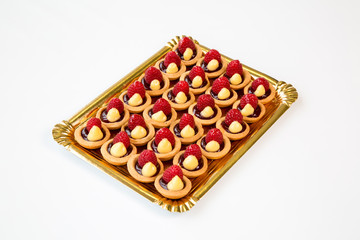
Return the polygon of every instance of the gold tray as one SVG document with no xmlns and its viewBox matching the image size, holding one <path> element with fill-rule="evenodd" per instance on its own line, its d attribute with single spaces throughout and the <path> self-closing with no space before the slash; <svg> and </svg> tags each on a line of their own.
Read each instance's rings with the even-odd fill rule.
<svg viewBox="0 0 360 240">
<path fill-rule="evenodd" d="M 119 95 L 149 67 L 153 65 L 175 46 L 181 38 L 178 36 L 143 63 L 96 98 L 76 114 L 68 120 L 56 125 L 52 131 L 54 140 L 79 157 L 95 166 L 137 192 L 152 202 L 171 212 L 184 212 L 192 208 L 204 195 L 241 157 L 277 120 L 296 100 L 298 96 L 296 89 L 290 84 L 275 79 L 269 76 L 243 64 L 243 68 L 250 72 L 252 76 L 266 78 L 275 88 L 277 93 L 275 99 L 271 104 L 267 104 L 267 111 L 264 117 L 258 122 L 251 124 L 251 130 L 247 137 L 241 140 L 232 143 L 232 150 L 222 159 L 209 162 L 207 174 L 205 174 L 192 180 L 192 189 L 188 195 L 181 199 L 177 200 L 172 200 L 165 198 L 158 193 L 153 185 L 140 183 L 133 179 L 127 171 L 126 166 L 113 166 L 105 161 L 98 150 L 88 150 L 78 145 L 74 138 L 74 132 L 76 128 L 90 117 L 95 116 L 97 110 L 108 102 L 113 97 Z M 211 50 L 194 40 L 202 49 L 205 52 Z M 231 61 L 232 59 L 226 56 L 222 55 L 226 60 Z"/>
</svg>

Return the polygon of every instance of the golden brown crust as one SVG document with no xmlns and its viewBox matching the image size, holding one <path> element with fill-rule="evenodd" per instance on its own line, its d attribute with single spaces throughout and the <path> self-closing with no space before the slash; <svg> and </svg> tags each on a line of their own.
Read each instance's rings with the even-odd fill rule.
<svg viewBox="0 0 360 240">
<path fill-rule="evenodd" d="M 137 149 L 135 145 L 131 144 L 132 150 L 130 154 L 124 157 L 115 157 L 111 155 L 108 151 L 108 148 L 109 144 L 113 142 L 113 139 L 110 139 L 102 145 L 100 150 L 103 157 L 106 161 L 113 165 L 117 165 L 119 166 L 127 164 L 128 160 L 135 154 L 137 153 Z"/>
<path fill-rule="evenodd" d="M 171 110 L 171 118 L 168 120 L 164 122 L 160 122 L 152 119 L 149 115 L 149 111 L 153 108 L 154 104 L 153 104 L 149 106 L 143 111 L 143 115 L 145 122 L 151 123 L 150 124 L 157 128 L 167 127 L 170 126 L 171 123 L 176 120 L 177 116 L 177 113 L 173 107 Z"/>
<path fill-rule="evenodd" d="M 189 87 L 190 93 L 191 91 L 194 95 L 198 95 L 205 92 L 208 87 L 210 86 L 210 82 L 207 76 L 205 74 L 205 81 L 207 81 L 207 83 L 204 87 L 198 88 L 192 88 L 190 85 Z M 181 81 L 185 81 L 185 77 L 189 75 L 190 71 L 188 71 L 186 72 L 181 75 L 179 80 Z"/>
<path fill-rule="evenodd" d="M 249 123 L 253 123 L 259 121 L 264 115 L 266 111 L 266 110 L 265 106 L 261 103 L 259 101 L 258 106 L 260 107 L 261 111 L 259 116 L 255 118 L 248 117 L 244 116 L 243 117 L 244 122 Z M 239 100 L 234 103 L 232 108 L 235 109 L 237 109 L 240 103 L 240 100 Z"/>
<path fill-rule="evenodd" d="M 81 131 L 86 127 L 86 123 L 84 123 L 84 124 L 80 126 L 75 130 L 74 135 L 75 140 L 83 147 L 89 149 L 97 149 L 101 147 L 104 143 L 110 139 L 110 131 L 102 123 L 101 128 L 105 131 L 105 135 L 102 140 L 96 141 L 88 141 L 82 138 Z"/>
<path fill-rule="evenodd" d="M 140 174 L 136 171 L 135 166 L 138 160 L 138 158 L 140 154 L 136 154 L 136 155 L 131 156 L 128 162 L 127 163 L 127 167 L 128 171 L 133 178 L 140 182 L 147 183 L 149 183 L 154 182 L 157 177 L 163 173 L 164 169 L 162 162 L 157 159 L 160 169 L 157 175 L 150 177 L 146 177 Z"/>
<path fill-rule="evenodd" d="M 230 79 L 229 78 L 230 87 L 235 90 L 239 90 L 245 87 L 249 84 L 251 80 L 251 76 L 250 74 L 247 70 L 243 69 L 243 76 L 241 76 L 243 79 L 242 83 L 238 84 L 239 85 L 234 85 L 230 83 Z M 225 75 L 225 73 L 221 75 L 221 77 Z"/>
<path fill-rule="evenodd" d="M 175 139 L 175 144 L 172 150 L 168 153 L 156 153 L 154 150 L 154 152 L 159 160 L 163 161 L 167 161 L 171 159 L 180 151 L 181 147 L 181 143 L 180 139 L 175 136 L 174 135 Z M 152 140 L 148 142 L 147 147 L 148 150 L 152 150 L 153 152 L 152 143 L 155 139 L 152 139 Z"/>
<path fill-rule="evenodd" d="M 245 122 L 244 123 L 246 127 L 244 131 L 240 133 L 230 133 L 223 128 L 222 123 L 225 119 L 225 117 L 221 117 L 216 123 L 216 128 L 220 129 L 223 134 L 224 135 L 228 137 L 229 139 L 233 141 L 242 139 L 243 138 L 249 134 L 250 129 L 249 125 Z"/>
<path fill-rule="evenodd" d="M 198 121 L 194 119 L 195 125 L 197 128 L 197 133 L 192 137 L 186 138 L 178 137 L 180 140 L 182 144 L 190 144 L 195 142 L 203 135 L 204 131 L 203 127 L 202 126 Z M 171 132 L 175 135 L 174 127 L 180 122 L 180 118 L 172 123 L 171 124 L 169 128 Z"/>
<path fill-rule="evenodd" d="M 203 167 L 201 169 L 193 171 L 191 170 L 187 170 L 187 169 L 180 166 L 179 161 L 180 156 L 184 154 L 185 153 L 185 149 L 184 151 L 181 151 L 177 154 L 175 156 L 173 160 L 173 165 L 179 165 L 179 166 L 182 170 L 183 174 L 189 178 L 194 178 L 199 176 L 203 174 L 207 171 L 208 166 L 208 162 L 205 156 L 202 156 L 203 163 Z"/>
<path fill-rule="evenodd" d="M 183 61 L 181 61 L 180 68 L 178 71 L 179 72 L 173 73 L 171 74 L 162 72 L 163 74 L 167 76 L 170 81 L 176 80 L 179 79 L 182 74 L 186 71 L 186 67 Z M 155 67 L 159 69 L 160 69 L 160 63 L 165 60 L 164 59 L 160 59 L 157 63 L 156 61 Z"/>
<path fill-rule="evenodd" d="M 218 120 L 221 118 L 222 112 L 220 108 L 216 105 L 215 106 L 216 110 L 217 108 L 217 113 L 213 118 L 209 119 L 202 119 L 198 118 L 194 115 L 193 110 L 195 106 L 197 103 L 195 102 L 194 104 L 190 105 L 189 110 L 188 108 L 188 113 L 194 116 L 195 120 L 199 122 L 203 125 L 209 125 L 213 124 Z"/>
<path fill-rule="evenodd" d="M 153 126 L 150 124 L 146 122 L 145 122 L 147 129 L 148 134 L 143 138 L 139 139 L 135 139 L 130 136 L 129 135 L 130 141 L 130 142 L 136 146 L 141 146 L 145 145 L 153 138 L 155 134 L 155 130 Z M 128 123 L 126 123 L 121 127 L 121 131 L 125 131 L 125 129 L 128 125 Z"/>
<path fill-rule="evenodd" d="M 147 93 L 145 93 L 145 101 L 142 105 L 134 107 L 135 106 L 131 106 L 125 103 L 124 99 L 124 95 L 127 94 L 127 90 L 126 89 L 119 97 L 119 98 L 124 104 L 124 108 L 128 109 L 130 113 L 139 113 L 141 112 L 147 107 L 151 104 L 151 98 L 149 94 Z"/>
<path fill-rule="evenodd" d="M 164 73 L 160 71 L 162 75 L 164 84 L 163 88 L 162 88 L 158 90 L 147 90 L 145 89 L 147 93 L 151 96 L 158 96 L 162 95 L 164 91 L 165 91 L 169 88 L 170 84 L 170 80 L 168 78 Z M 142 78 L 144 78 L 145 74 L 144 72 L 138 79 L 141 83 Z"/>
<path fill-rule="evenodd" d="M 187 195 L 190 191 L 192 187 L 191 181 L 185 176 L 183 176 L 184 187 L 182 190 L 176 191 L 172 191 L 164 189 L 160 184 L 160 179 L 162 178 L 163 174 L 159 174 L 155 180 L 154 185 L 158 192 L 163 196 L 170 199 L 179 199 Z"/>
<path fill-rule="evenodd" d="M 129 120 L 130 114 L 128 110 L 124 108 L 124 117 L 120 121 L 107 123 L 103 122 L 101 123 L 105 126 L 110 130 L 115 130 L 121 128 L 122 125 Z M 98 118 L 101 120 L 101 113 L 108 107 L 104 106 L 97 111 L 96 116 Z"/>
<path fill-rule="evenodd" d="M 186 100 L 188 101 L 182 104 L 175 103 L 168 98 L 168 93 L 174 89 L 172 88 L 170 88 L 163 93 L 162 98 L 167 99 L 169 103 L 173 109 L 178 110 L 184 110 L 188 108 L 191 104 L 195 102 L 195 98 L 194 94 L 190 91 L 189 92 L 190 99 Z"/>
<path fill-rule="evenodd" d="M 238 98 L 238 94 L 232 89 L 229 90 L 232 91 L 233 95 L 230 99 L 224 100 L 220 100 L 213 98 L 215 102 L 215 104 L 219 106 L 220 108 L 227 107 L 233 104 Z M 206 90 L 206 94 L 210 94 L 211 96 L 210 92 L 212 88 L 213 87 L 211 87 Z"/>
<path fill-rule="evenodd" d="M 258 99 L 259 103 L 265 104 L 268 103 L 274 99 L 276 91 L 272 84 L 269 82 L 270 95 L 269 96 L 265 98 L 260 100 L 261 99 Z M 249 92 L 249 87 L 251 87 L 251 83 L 249 83 L 244 89 L 244 94 L 248 94 Z"/>
<path fill-rule="evenodd" d="M 225 156 L 231 149 L 231 143 L 228 137 L 224 135 L 223 134 L 224 147 L 221 151 L 217 152 L 209 152 L 202 148 L 201 145 L 201 143 L 202 139 L 206 136 L 204 136 L 197 141 L 198 146 L 199 145 L 203 155 L 207 158 L 216 160 L 221 158 Z"/>
<path fill-rule="evenodd" d="M 194 43 L 196 48 L 197 53 L 195 57 L 194 58 L 187 61 L 186 60 L 182 60 L 183 63 L 184 61 L 185 66 L 191 66 L 197 63 L 198 60 L 202 57 L 203 53 L 201 47 L 199 45 Z M 173 48 L 172 50 L 174 51 L 178 48 L 178 44 L 176 44 Z"/>
<path fill-rule="evenodd" d="M 205 75 L 209 78 L 216 78 L 220 76 L 221 74 L 225 73 L 228 63 L 223 57 L 221 57 L 221 61 L 222 65 L 221 69 L 218 70 L 213 72 L 205 72 Z M 201 66 L 202 63 L 204 59 L 204 57 L 203 57 L 199 59 L 196 64 L 197 66 Z"/>
</svg>

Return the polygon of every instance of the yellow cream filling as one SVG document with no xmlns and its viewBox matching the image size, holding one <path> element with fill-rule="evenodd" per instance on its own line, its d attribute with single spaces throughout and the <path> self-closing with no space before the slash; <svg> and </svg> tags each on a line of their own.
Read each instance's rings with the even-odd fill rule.
<svg viewBox="0 0 360 240">
<path fill-rule="evenodd" d="M 216 141 L 213 140 L 211 141 L 210 142 L 206 144 L 205 149 L 209 152 L 215 152 L 219 150 L 220 148 L 220 144 Z"/>
<path fill-rule="evenodd" d="M 172 151 L 172 146 L 170 142 L 168 141 L 169 140 L 165 138 L 161 140 L 157 147 L 158 152 L 162 154 L 164 153 L 168 153 Z"/>
<path fill-rule="evenodd" d="M 113 108 L 112 108 L 108 111 L 107 116 L 107 118 L 109 122 L 115 122 L 120 119 L 120 114 L 118 110 L 119 109 Z"/>
<path fill-rule="evenodd" d="M 195 130 L 189 125 L 187 125 L 181 130 L 180 135 L 184 138 L 193 137 L 195 134 Z"/>
<path fill-rule="evenodd" d="M 234 85 L 238 85 L 242 82 L 242 78 L 240 74 L 236 73 L 230 78 L 230 83 Z"/>
<path fill-rule="evenodd" d="M 171 191 L 178 191 L 183 189 L 184 188 L 184 184 L 183 182 L 177 174 L 167 185 L 167 188 Z"/>
<path fill-rule="evenodd" d="M 153 90 L 159 90 L 161 86 L 160 85 L 160 81 L 156 79 L 152 81 L 151 81 L 150 85 L 150 89 Z"/>
<path fill-rule="evenodd" d="M 254 113 L 254 109 L 250 104 L 246 104 L 245 106 L 241 111 L 242 115 L 244 116 L 248 116 L 253 114 Z"/>
<path fill-rule="evenodd" d="M 141 173 L 142 171 L 142 175 L 146 177 L 150 177 L 154 176 L 157 171 L 157 169 L 155 165 L 151 162 L 147 162 L 143 167 Z"/>
<path fill-rule="evenodd" d="M 192 87 L 197 88 L 201 86 L 203 82 L 202 78 L 199 76 L 197 76 L 193 78 L 192 83 Z"/>
<path fill-rule="evenodd" d="M 159 122 L 165 122 L 167 120 L 167 116 L 165 115 L 163 111 L 159 111 L 157 112 L 152 115 L 152 119 Z"/>
<path fill-rule="evenodd" d="M 189 170 L 193 170 L 197 167 L 199 163 L 197 159 L 194 155 L 190 155 L 184 159 L 183 164 L 184 167 Z"/>
<path fill-rule="evenodd" d="M 189 60 L 190 60 L 193 54 L 193 50 L 191 48 L 187 48 L 184 53 L 183 56 L 184 60 L 188 61 Z"/>
<path fill-rule="evenodd" d="M 122 142 L 119 142 L 115 144 L 111 147 L 110 152 L 110 154 L 115 157 L 119 157 L 118 158 L 123 156 L 127 153 L 127 149 L 126 148 Z"/>
<path fill-rule="evenodd" d="M 266 92 L 266 91 L 263 85 L 259 85 L 255 92 L 253 93 L 258 97 L 263 96 Z"/>
<path fill-rule="evenodd" d="M 140 94 L 136 93 L 129 99 L 128 104 L 131 106 L 138 106 L 143 103 L 143 100 Z"/>
<path fill-rule="evenodd" d="M 230 97 L 230 90 L 226 88 L 222 88 L 218 94 L 218 98 L 221 100 L 222 100 L 226 99 Z"/>
<path fill-rule="evenodd" d="M 219 66 L 219 62 L 215 59 L 212 59 L 208 64 L 207 66 L 208 70 L 212 71 L 216 70 Z"/>
<path fill-rule="evenodd" d="M 97 141 L 102 139 L 103 137 L 103 133 L 99 127 L 97 126 L 93 126 L 90 130 L 88 134 L 87 139 L 90 141 Z"/>
<path fill-rule="evenodd" d="M 200 115 L 206 118 L 211 117 L 214 113 L 213 109 L 209 106 L 205 107 L 200 113 Z"/>
<path fill-rule="evenodd" d="M 147 135 L 147 131 L 144 127 L 140 126 L 136 126 L 131 132 L 131 137 L 135 139 L 139 139 L 143 138 Z"/>
<path fill-rule="evenodd" d="M 234 121 L 230 124 L 229 129 L 229 131 L 232 133 L 237 133 L 241 131 L 243 127 L 242 127 L 241 123 L 237 122 L 239 121 Z"/>
<path fill-rule="evenodd" d="M 180 92 L 176 95 L 175 100 L 178 104 L 182 104 L 186 102 L 187 102 L 187 97 L 184 92 Z"/>
<path fill-rule="evenodd" d="M 165 72 L 170 74 L 178 72 L 178 68 L 176 64 L 174 63 L 170 63 L 167 68 L 166 70 L 167 71 Z"/>
</svg>

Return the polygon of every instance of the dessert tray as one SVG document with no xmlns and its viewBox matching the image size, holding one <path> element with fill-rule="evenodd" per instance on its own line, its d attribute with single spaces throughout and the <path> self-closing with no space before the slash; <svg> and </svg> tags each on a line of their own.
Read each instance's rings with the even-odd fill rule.
<svg viewBox="0 0 360 240">
<path fill-rule="evenodd" d="M 202 45 L 191 37 L 177 36 L 147 60 L 96 98 L 71 118 L 55 125 L 52 133 L 55 141 L 80 158 L 92 164 L 154 203 L 171 212 L 183 212 L 192 208 L 210 189 L 278 119 L 297 99 L 298 93 L 292 85 L 275 79 L 241 63 L 242 68 L 240 80 L 229 76 L 231 65 L 239 66 L 239 62 L 221 54 Z M 192 171 L 183 170 L 184 176 L 182 182 L 184 186 L 170 188 L 170 179 L 166 182 L 166 169 L 184 167 L 181 162 L 187 154 L 189 144 L 202 153 L 197 159 L 207 168 L 199 170 L 199 176 Z M 122 121 L 118 120 L 97 131 L 104 134 L 98 139 L 91 143 L 90 134 L 96 123 L 89 127 L 89 122 L 95 119 L 103 125 L 99 120 L 113 98 L 123 101 L 124 111 L 121 116 Z M 121 130 L 124 136 L 118 136 L 130 139 L 131 143 L 123 144 L 130 146 L 120 163 L 110 155 L 111 140 L 119 135 Z M 140 153 L 147 151 L 151 153 L 156 152 L 154 164 L 161 164 L 157 168 L 157 176 L 144 177 L 136 168 L 141 161 L 148 161 Z M 149 134 L 140 141 L 132 138 L 131 120 L 129 120 L 135 113 L 145 118 L 144 126 Z M 151 82 L 151 89 L 145 84 L 147 71 L 150 67 L 157 68 L 154 71 L 163 76 L 161 88 L 155 86 L 158 82 Z M 171 107 L 167 120 L 162 120 L 166 111 L 156 112 L 154 107 L 160 100 L 167 100 Z M 195 76 L 201 81 L 196 83 L 189 73 L 194 66 L 206 73 L 205 77 Z M 174 134 L 175 140 L 172 148 L 168 140 L 158 142 L 157 135 L 170 134 L 170 130 Z M 192 127 L 197 130 L 189 137 L 184 137 L 192 128 L 188 132 L 190 123 L 184 128 L 185 117 L 196 120 Z M 141 82 L 147 91 L 145 97 L 133 93 L 134 85 L 140 85 Z M 181 136 L 173 131 L 179 125 L 188 131 Z M 198 85 L 197 89 L 190 89 L 187 95 L 177 90 L 194 86 Z M 261 110 L 259 119 L 251 118 L 255 108 Z M 163 148 L 170 148 L 170 153 L 160 154 L 157 149 Z M 211 109 L 210 105 L 203 107 L 203 103 L 214 101 L 216 106 Z M 272 92 L 269 100 L 262 99 L 266 91 Z M 175 174 L 171 181 L 176 178 L 181 186 L 181 176 Z M 253 96 L 258 105 L 249 103 Z M 215 121 L 205 120 L 210 116 L 216 117 Z M 223 136 L 223 141 L 216 140 L 216 136 Z M 142 97 L 143 98 L 138 105 L 132 105 Z M 183 193 L 181 196 L 172 194 L 177 191 Z M 179 81 L 189 81 L 189 74 L 192 84 Z M 174 93 L 178 93 L 173 100 L 170 99 Z M 185 51 L 181 49 L 184 45 L 188 46 Z M 243 130 L 233 133 L 238 127 Z M 89 128 L 86 137 L 82 134 Z M 210 108 L 210 115 L 204 108 Z M 168 187 L 160 185 L 168 182 Z M 252 109 L 252 113 L 247 113 L 248 109 Z M 175 59 L 181 57 L 177 64 Z M 231 117 L 239 121 L 232 120 L 230 124 Z M 167 91 L 160 91 L 163 87 Z M 86 145 L 89 140 L 91 145 Z"/>
</svg>

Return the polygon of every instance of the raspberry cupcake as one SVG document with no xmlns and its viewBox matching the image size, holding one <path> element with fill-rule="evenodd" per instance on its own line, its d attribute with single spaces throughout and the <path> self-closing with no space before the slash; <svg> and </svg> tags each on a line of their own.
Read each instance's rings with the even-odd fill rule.
<svg viewBox="0 0 360 240">
<path fill-rule="evenodd" d="M 203 135 L 204 131 L 202 126 L 199 122 L 195 121 L 193 116 L 191 114 L 185 113 L 184 113 L 181 118 L 181 119 L 177 120 L 170 125 L 170 129 L 175 135 L 175 136 L 179 138 L 182 144 L 190 144 L 195 142 Z"/>
<path fill-rule="evenodd" d="M 203 174 L 207 171 L 208 166 L 208 162 L 206 158 L 202 154 L 200 147 L 196 144 L 192 144 L 187 147 L 185 151 L 181 151 L 175 156 L 173 161 L 173 165 L 179 165 L 182 170 L 184 175 L 190 178 L 194 178 L 199 176 Z"/>
<path fill-rule="evenodd" d="M 172 165 L 156 178 L 154 184 L 157 191 L 163 196 L 170 199 L 179 199 L 185 196 L 190 192 L 192 185 L 190 180 L 185 176 L 184 176 L 182 171 L 180 167 L 176 165 Z"/>
<path fill-rule="evenodd" d="M 206 94 L 210 94 L 213 99 L 214 97 L 215 104 L 219 106 L 220 107 L 226 107 L 231 105 L 237 100 L 238 96 L 236 92 L 232 89 L 231 88 L 228 79 L 225 77 L 220 77 L 214 81 L 212 87 L 211 87 L 206 90 Z"/>
<path fill-rule="evenodd" d="M 147 147 L 147 149 L 154 151 L 157 157 L 158 158 L 162 161 L 166 161 L 171 159 L 179 152 L 181 147 L 181 143 L 179 139 L 176 137 L 174 135 L 168 128 L 161 128 L 156 132 L 155 137 L 155 138 L 148 142 Z"/>
<path fill-rule="evenodd" d="M 130 139 L 125 131 L 120 131 L 113 139 L 109 140 L 102 145 L 100 150 L 103 157 L 106 161 L 113 165 L 123 165 L 127 164 L 128 161 L 131 156 L 137 153 L 137 149 L 134 145 L 130 143 Z"/>
<path fill-rule="evenodd" d="M 181 81 L 185 81 L 188 83 L 190 91 L 196 95 L 198 95 L 205 92 L 208 87 L 210 86 L 210 82 L 202 68 L 198 66 L 194 66 L 191 70 L 186 72 L 181 75 L 180 80 Z"/>
<path fill-rule="evenodd" d="M 224 136 L 221 131 L 217 128 L 213 128 L 208 131 L 207 135 L 198 140 L 197 144 L 201 147 L 202 154 L 207 158 L 210 159 L 219 159 L 223 157 L 230 151 L 231 147 L 231 143 L 228 137 Z"/>
<path fill-rule="evenodd" d="M 168 77 L 170 81 L 179 79 L 181 75 L 182 74 L 186 71 L 186 67 L 184 63 L 185 62 L 182 62 L 180 58 L 174 51 L 171 51 L 166 54 L 164 59 L 159 60 L 155 65 L 155 67 L 161 70 L 164 74 L 164 75 Z"/>
<path fill-rule="evenodd" d="M 233 109 L 237 109 L 241 111 L 241 113 L 243 116 L 244 121 L 248 123 L 253 123 L 259 121 L 264 115 L 266 111 L 265 106 L 261 103 L 259 102 L 257 97 L 253 94 L 245 94 L 240 100 L 236 101 L 233 105 Z"/>
<path fill-rule="evenodd" d="M 259 77 L 261 78 L 258 78 L 244 88 L 244 93 L 247 94 L 249 93 L 252 94 L 256 95 L 260 103 L 265 104 L 273 100 L 275 96 L 275 89 L 265 78 Z"/>
<path fill-rule="evenodd" d="M 162 97 L 168 100 L 171 106 L 176 110 L 184 110 L 188 108 L 191 104 L 195 102 L 195 97 L 193 93 L 189 91 L 189 86 L 187 82 L 183 81 L 178 81 L 180 82 L 176 83 L 174 87 L 164 92 Z"/>
<path fill-rule="evenodd" d="M 173 51 L 175 51 L 185 65 L 186 66 L 191 66 L 196 64 L 198 60 L 202 57 L 202 51 L 199 45 L 194 43 L 191 39 L 187 37 L 183 37 L 179 42 L 178 44 L 173 47 Z"/>
<path fill-rule="evenodd" d="M 211 50 L 207 52 L 203 58 L 199 59 L 196 65 L 202 67 L 202 68 L 205 72 L 208 78 L 216 78 L 218 77 L 225 72 L 227 66 L 227 62 L 220 54 L 217 50 L 213 49 L 211 49 Z"/>
<path fill-rule="evenodd" d="M 130 142 L 136 146 L 141 146 L 145 145 L 152 139 L 155 134 L 155 130 L 153 126 L 150 124 L 145 122 L 144 118 L 140 115 L 136 114 L 134 114 L 129 117 L 129 122 L 123 125 L 121 129 L 121 130 L 126 132 L 130 138 Z"/>
<path fill-rule="evenodd" d="M 106 126 L 102 124 L 99 118 L 90 118 L 87 122 L 87 123 L 80 126 L 75 130 L 74 135 L 75 140 L 83 147 L 89 149 L 96 149 L 101 147 L 104 143 L 110 139 L 110 132 Z"/>
<path fill-rule="evenodd" d="M 202 124 L 203 125 L 209 125 L 213 124 L 218 120 L 220 119 L 222 114 L 221 110 L 215 103 L 214 99 L 209 94 L 205 94 L 198 97 L 197 103 L 192 104 L 189 108 L 188 113 L 194 116 L 195 120 Z"/>
<path fill-rule="evenodd" d="M 249 134 L 250 128 L 247 123 L 243 121 L 243 117 L 239 109 L 232 109 L 230 110 L 229 110 L 225 117 L 222 118 L 217 121 L 216 126 L 217 128 L 221 130 L 221 132 L 231 140 L 236 141 L 234 140 L 239 140 L 243 138 Z"/>
<path fill-rule="evenodd" d="M 111 99 L 108 105 L 103 107 L 99 109 L 96 115 L 96 117 L 100 119 L 103 124 L 110 130 L 119 129 L 123 124 L 129 120 L 130 115 L 128 110 L 124 108 L 123 102 L 118 98 L 115 98 Z"/>
<path fill-rule="evenodd" d="M 174 121 L 176 120 L 177 116 L 177 112 L 172 108 L 170 104 L 167 100 L 163 98 L 159 98 L 155 103 L 155 104 L 151 105 L 144 110 L 143 115 L 144 119 L 156 128 L 167 127 Z"/>
<path fill-rule="evenodd" d="M 124 104 L 125 108 L 129 110 L 130 113 L 137 113 L 141 112 L 147 107 L 151 104 L 151 99 L 150 95 L 146 92 L 144 87 L 141 82 L 137 81 L 133 82 L 128 88 L 128 90 L 124 92 L 120 95 L 119 99 L 124 102 Z"/>
<path fill-rule="evenodd" d="M 154 67 L 149 67 L 139 78 L 139 80 L 143 85 L 147 93 L 151 96 L 158 96 L 162 95 L 164 91 L 165 91 L 169 88 L 170 82 L 168 78 L 158 69 Z"/>
<path fill-rule="evenodd" d="M 129 160 L 127 164 L 127 167 L 128 171 L 133 178 L 140 182 L 147 183 L 151 183 L 155 181 L 156 177 L 162 174 L 164 170 L 164 167 L 161 161 L 158 160 L 154 152 L 150 150 L 144 150 L 139 154 L 133 155 Z"/>
</svg>

